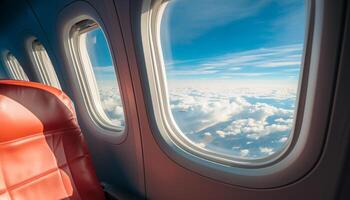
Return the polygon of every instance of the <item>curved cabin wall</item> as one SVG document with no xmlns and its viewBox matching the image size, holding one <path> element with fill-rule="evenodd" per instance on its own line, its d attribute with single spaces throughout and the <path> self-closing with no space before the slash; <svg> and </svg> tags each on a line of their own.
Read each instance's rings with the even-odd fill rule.
<svg viewBox="0 0 350 200">
<path fill-rule="evenodd" d="M 36 37 L 45 47 L 54 67 L 63 90 L 70 96 L 75 103 L 79 121 L 95 165 L 99 179 L 117 189 L 129 192 L 136 196 L 145 197 L 149 199 L 238 199 L 242 200 L 267 199 L 334 199 L 338 191 L 338 185 L 342 176 L 343 164 L 346 159 L 346 152 L 349 139 L 350 109 L 350 99 L 348 89 L 350 72 L 348 68 L 348 54 L 340 55 L 344 33 L 343 27 L 345 12 L 344 0 L 324 0 L 325 4 L 322 10 L 326 27 L 322 30 L 316 30 L 325 32 L 322 39 L 326 41 L 324 45 L 329 49 L 323 49 L 324 64 L 338 69 L 338 77 L 328 77 L 333 80 L 334 88 L 334 97 L 329 108 L 329 119 L 327 133 L 323 149 L 315 166 L 304 176 L 293 183 L 279 187 L 264 189 L 254 189 L 229 184 L 203 176 L 181 165 L 170 157 L 158 144 L 153 132 L 155 127 L 150 117 L 149 98 L 147 91 L 147 80 L 144 75 L 145 69 L 140 30 L 140 16 L 142 4 L 142 0 L 88 0 L 84 1 L 62 0 L 7 0 L 0 6 L 0 50 L 1 56 L 10 50 L 17 58 L 32 81 L 37 81 L 34 68 L 30 61 L 26 42 L 29 37 Z M 70 72 L 70 67 L 64 49 L 62 34 L 62 27 L 68 15 L 72 15 L 76 12 L 83 12 L 91 10 L 97 14 L 104 28 L 105 33 L 109 40 L 112 55 L 118 71 L 122 96 L 125 103 L 126 125 L 125 137 L 115 142 L 113 138 L 104 137 L 103 131 L 92 126 L 81 102 L 82 97 L 74 84 L 73 76 Z M 3 63 L 0 63 L 0 78 L 6 76 Z M 333 52 L 332 56 L 327 55 L 327 50 Z M 89 9 L 80 9 L 84 7 Z"/>
<path fill-rule="evenodd" d="M 76 1 L 65 0 L 59 1 L 43 1 L 35 0 L 27 1 L 23 0 L 13 1 L 9 1 L 2 3 L 0 10 L 0 26 L 2 27 L 0 33 L 0 50 L 2 54 L 9 51 L 16 56 L 28 75 L 30 80 L 38 82 L 38 78 L 35 73 L 34 67 L 30 59 L 27 41 L 30 37 L 34 37 L 38 39 L 46 49 L 54 67 L 62 88 L 74 102 L 78 116 L 79 123 L 81 127 L 93 159 L 96 170 L 100 181 L 111 186 L 115 189 L 128 193 L 132 193 L 136 197 L 145 195 L 145 190 L 141 141 L 135 102 L 130 73 L 128 65 L 117 14 L 114 5 L 113 1 L 106 0 Z M 69 21 L 69 17 L 81 13 L 94 16 L 101 24 L 108 39 L 114 63 L 116 64 L 121 84 L 121 91 L 127 119 L 126 130 L 122 133 L 125 137 L 118 138 L 106 136 L 103 129 L 95 127 L 91 122 L 82 102 L 81 93 L 77 89 L 70 70 L 73 66 L 69 66 L 63 44 L 67 38 L 62 38 L 63 34 L 62 31 L 64 27 Z M 3 67 L 1 67 L 0 74 L 2 74 Z"/>
<path fill-rule="evenodd" d="M 29 56 L 26 49 L 26 41 L 29 36 L 34 35 L 43 41 L 44 44 L 47 44 L 46 37 L 42 31 L 39 24 L 31 10 L 28 4 L 26 4 L 23 0 L 23 4 L 15 1 L 6 1 L 2 2 L 0 23 L 1 24 L 0 39 L 0 44 L 1 62 L 4 67 L 3 59 L 6 54 L 10 52 L 14 55 L 22 66 L 25 72 L 28 76 L 30 80 L 34 81 L 38 80 L 33 69 L 33 66 L 30 61 Z"/>
<path fill-rule="evenodd" d="M 6 72 L 5 73 L 4 68 L 1 64 L 0 66 L 0 79 L 6 79 L 8 76 Z"/>
</svg>

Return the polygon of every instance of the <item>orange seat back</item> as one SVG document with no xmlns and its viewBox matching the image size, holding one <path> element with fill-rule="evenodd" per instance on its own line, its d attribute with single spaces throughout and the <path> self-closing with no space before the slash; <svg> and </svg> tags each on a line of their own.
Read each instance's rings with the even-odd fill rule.
<svg viewBox="0 0 350 200">
<path fill-rule="evenodd" d="M 92 200 L 104 199 L 104 195 L 94 171 L 81 131 L 78 125 L 75 113 L 70 99 L 61 91 L 57 89 L 37 83 L 23 81 L 7 80 L 0 80 L 0 199 L 29 200 L 72 199 L 94 199 Z"/>
</svg>

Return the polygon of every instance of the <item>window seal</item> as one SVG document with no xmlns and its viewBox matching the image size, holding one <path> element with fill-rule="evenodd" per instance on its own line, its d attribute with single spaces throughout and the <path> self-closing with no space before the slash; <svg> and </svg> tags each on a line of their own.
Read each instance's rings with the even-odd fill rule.
<svg viewBox="0 0 350 200">
<path fill-rule="evenodd" d="M 335 64 L 330 60 L 319 56 L 327 51 L 327 55 L 336 53 L 329 50 L 319 47 L 329 43 L 329 39 L 325 40 L 323 31 L 325 27 L 332 25 L 329 21 L 325 20 L 324 13 L 335 8 L 324 7 L 326 1 L 307 0 L 307 15 L 306 32 L 304 46 L 304 56 L 303 60 L 304 66 L 299 81 L 303 81 L 302 87 L 299 87 L 298 95 L 301 94 L 296 103 L 298 106 L 296 113 L 300 113 L 295 122 L 296 126 L 301 132 L 296 132 L 290 146 L 281 158 L 272 163 L 265 165 L 249 167 L 237 165 L 230 165 L 210 160 L 194 154 L 176 143 L 172 141 L 163 122 L 162 115 L 163 109 L 159 109 L 161 104 L 164 99 L 158 97 L 160 92 L 165 93 L 157 87 L 162 80 L 158 79 L 159 74 L 164 72 L 159 71 L 160 61 L 157 46 L 159 43 L 159 34 L 155 21 L 159 20 L 159 12 L 163 3 L 168 2 L 165 0 L 144 0 L 140 9 L 139 20 L 135 25 L 137 30 L 140 29 L 140 33 L 133 33 L 140 39 L 141 43 L 139 50 L 143 60 L 141 74 L 144 83 L 147 87 L 143 88 L 146 95 L 146 103 L 153 137 L 164 153 L 172 160 L 184 168 L 209 178 L 233 185 L 242 186 L 248 188 L 273 188 L 283 186 L 296 181 L 303 177 L 313 169 L 319 161 L 323 151 L 324 143 L 327 138 L 327 125 L 329 118 L 329 108 L 331 101 L 334 84 L 330 81 L 322 81 L 322 77 L 327 80 L 332 78 L 324 78 L 330 76 L 335 73 L 335 69 L 329 66 Z M 328 32 L 337 33 L 338 30 L 326 29 Z M 326 106 L 320 110 L 320 105 Z M 257 182 L 257 179 L 265 180 Z"/>
<path fill-rule="evenodd" d="M 29 79 L 27 75 L 24 71 L 22 67 L 17 59 L 12 53 L 8 52 L 5 56 L 5 64 L 8 72 L 12 79 L 20 80 L 29 81 Z"/>
<path fill-rule="evenodd" d="M 193 143 L 190 139 L 186 138 L 178 126 L 171 112 L 165 69 L 166 67 L 164 61 L 160 38 L 160 25 L 163 13 L 169 1 L 161 2 L 155 17 L 154 24 L 150 31 L 151 31 L 150 36 L 153 41 L 153 58 L 155 66 L 152 70 L 157 81 L 155 85 L 157 92 L 157 104 L 162 110 L 159 117 L 159 123 L 162 123 L 163 129 L 170 137 L 171 141 L 181 148 L 195 155 L 206 159 L 215 162 L 225 165 L 242 167 L 247 168 L 258 168 L 274 164 L 284 157 L 286 152 L 292 147 L 292 141 L 296 139 L 300 129 L 295 129 L 297 121 L 302 117 L 302 109 L 300 112 L 300 104 L 304 102 L 299 101 L 300 91 L 306 84 L 301 81 L 305 71 L 304 63 L 302 63 L 296 98 L 296 106 L 294 114 L 294 120 L 292 129 L 291 127 L 290 135 L 286 144 L 282 149 L 269 156 L 262 158 L 241 158 L 227 155 L 199 147 Z M 305 57 L 305 44 L 303 50 L 303 61 Z"/>
<path fill-rule="evenodd" d="M 38 39 L 34 38 L 33 38 L 29 40 L 28 48 L 30 52 L 30 56 L 34 65 L 36 71 L 39 76 L 40 81 L 45 84 L 48 85 L 61 89 L 61 86 L 59 81 L 55 70 L 51 60 L 44 46 Z M 46 61 L 51 63 L 47 64 L 52 66 L 47 67 L 45 61 L 40 57 L 43 57 L 38 54 L 42 53 L 39 51 L 43 51 L 46 54 L 48 61 Z"/>
<path fill-rule="evenodd" d="M 126 119 L 124 116 L 125 124 L 123 127 L 113 125 L 111 121 L 107 116 L 103 109 L 102 104 L 100 100 L 96 81 L 91 64 L 89 59 L 81 59 L 83 55 L 88 56 L 86 51 L 82 51 L 80 40 L 81 40 L 80 35 L 89 31 L 99 28 L 104 32 L 102 27 L 96 21 L 92 19 L 83 19 L 73 25 L 70 30 L 69 34 L 68 45 L 69 53 L 73 62 L 74 68 L 75 73 L 79 83 L 79 87 L 84 100 L 85 108 L 87 108 L 90 117 L 95 124 L 99 127 L 110 132 L 117 132 L 121 134 L 125 133 L 126 125 Z M 108 42 L 107 37 L 105 42 L 109 43 Z M 83 67 L 87 65 L 91 67 Z M 117 74 L 115 74 L 115 75 L 118 80 Z M 122 104 L 123 108 L 124 106 L 123 102 Z"/>
</svg>

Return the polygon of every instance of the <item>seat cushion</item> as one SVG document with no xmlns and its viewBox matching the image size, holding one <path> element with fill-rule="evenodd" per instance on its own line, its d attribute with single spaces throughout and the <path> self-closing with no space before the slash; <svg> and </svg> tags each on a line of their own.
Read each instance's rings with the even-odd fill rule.
<svg viewBox="0 0 350 200">
<path fill-rule="evenodd" d="M 0 199 L 30 200 L 71 199 L 104 199 L 104 194 L 95 173 L 80 129 L 77 122 L 75 113 L 70 99 L 61 91 L 57 89 L 37 83 L 23 81 L 7 80 L 0 80 Z"/>
</svg>

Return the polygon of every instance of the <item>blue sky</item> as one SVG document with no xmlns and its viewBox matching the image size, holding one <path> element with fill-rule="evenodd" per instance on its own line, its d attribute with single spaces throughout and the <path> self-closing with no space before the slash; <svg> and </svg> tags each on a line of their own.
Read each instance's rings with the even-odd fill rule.
<svg viewBox="0 0 350 200">
<path fill-rule="evenodd" d="M 193 0 L 171 0 L 166 9 L 161 23 L 161 40 L 167 72 L 168 79 L 253 79 L 261 80 L 280 79 L 291 79 L 296 82 L 298 78 L 304 40 L 306 18 L 305 13 L 305 2 L 301 0 Z"/>
<path fill-rule="evenodd" d="M 164 13 L 161 23 L 161 41 L 167 73 L 167 78 L 173 80 L 217 79 L 224 80 L 290 80 L 296 83 L 298 79 L 304 42 L 306 14 L 305 0 L 189 0 L 171 0 Z M 97 79 L 110 80 L 115 79 L 111 56 L 103 33 L 100 28 L 88 33 L 88 49 Z"/>
<path fill-rule="evenodd" d="M 88 51 L 90 58 L 91 63 L 93 67 L 94 73 L 95 71 L 95 76 L 98 81 L 101 80 L 105 80 L 109 81 L 112 80 L 116 80 L 115 71 L 114 67 L 112 67 L 113 63 L 109 48 L 104 34 L 102 30 L 102 29 L 99 28 L 87 33 L 87 37 L 86 42 Z"/>
</svg>

